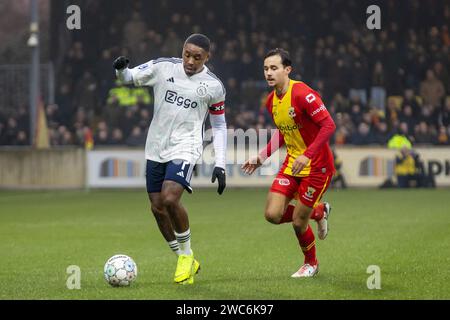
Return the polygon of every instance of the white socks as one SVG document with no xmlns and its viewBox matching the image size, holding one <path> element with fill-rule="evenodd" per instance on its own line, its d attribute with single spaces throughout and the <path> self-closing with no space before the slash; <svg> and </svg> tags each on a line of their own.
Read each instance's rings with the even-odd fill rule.
<svg viewBox="0 0 450 320">
<path fill-rule="evenodd" d="M 172 251 L 178 256 L 180 253 L 180 248 L 177 240 L 172 240 L 174 241 L 169 241 L 168 244 Z"/>
<path fill-rule="evenodd" d="M 188 229 L 188 230 L 182 233 L 178 233 L 174 232 L 179 246 L 179 254 L 190 255 L 191 255 L 192 251 L 191 253 L 190 237 L 191 239 L 190 229 Z"/>
</svg>

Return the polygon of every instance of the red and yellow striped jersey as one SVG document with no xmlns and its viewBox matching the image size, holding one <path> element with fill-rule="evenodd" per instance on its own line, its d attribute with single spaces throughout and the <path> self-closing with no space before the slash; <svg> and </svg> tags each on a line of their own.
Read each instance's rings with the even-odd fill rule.
<svg viewBox="0 0 450 320">
<path fill-rule="evenodd" d="M 304 83 L 299 81 L 290 80 L 288 91 L 282 97 L 278 97 L 274 91 L 268 95 L 266 105 L 273 118 L 275 124 L 283 136 L 288 153 L 284 164 L 284 173 L 292 176 L 292 164 L 297 157 L 303 154 L 314 141 L 320 129 L 319 122 L 330 115 L 323 103 L 319 94 Z M 328 141 L 311 159 L 310 163 L 296 176 L 307 176 L 315 172 L 319 172 L 323 173 L 334 172 L 334 160 Z"/>
</svg>

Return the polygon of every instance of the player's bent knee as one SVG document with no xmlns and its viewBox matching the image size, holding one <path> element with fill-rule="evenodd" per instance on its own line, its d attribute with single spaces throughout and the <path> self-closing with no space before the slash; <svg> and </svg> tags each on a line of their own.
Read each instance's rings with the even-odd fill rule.
<svg viewBox="0 0 450 320">
<path fill-rule="evenodd" d="M 275 224 L 280 224 L 281 219 L 282 217 L 282 213 L 281 213 L 276 210 L 266 209 L 265 214 L 265 219 L 269 222 Z"/>
<path fill-rule="evenodd" d="M 175 197 L 170 195 L 168 195 L 163 198 L 163 205 L 164 207 L 169 209 L 178 206 L 178 202 L 179 202 L 178 198 Z"/>
</svg>

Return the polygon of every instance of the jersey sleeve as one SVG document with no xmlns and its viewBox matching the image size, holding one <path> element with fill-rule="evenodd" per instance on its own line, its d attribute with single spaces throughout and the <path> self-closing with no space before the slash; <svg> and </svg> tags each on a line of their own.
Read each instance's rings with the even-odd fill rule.
<svg viewBox="0 0 450 320">
<path fill-rule="evenodd" d="M 214 87 L 212 91 L 211 98 L 209 106 L 209 113 L 212 114 L 217 115 L 226 113 L 225 112 L 225 100 L 226 92 L 225 88 L 222 83 L 218 81 L 217 86 Z"/>
<path fill-rule="evenodd" d="M 272 134 L 271 139 L 263 150 L 261 150 L 258 154 L 261 159 L 262 163 L 281 147 L 285 144 L 285 142 L 283 134 L 277 129 L 273 135 Z"/>
<path fill-rule="evenodd" d="M 298 85 L 295 92 L 296 105 L 301 109 L 300 112 L 305 112 L 311 119 L 314 123 L 318 124 L 322 120 L 330 116 L 330 115 L 322 100 L 320 95 L 315 91 L 309 87 L 305 85 Z"/>
<path fill-rule="evenodd" d="M 150 61 L 140 65 L 134 68 L 130 69 L 132 75 L 133 81 L 136 86 L 154 86 L 157 80 L 157 76 L 160 68 L 160 64 L 155 63 L 155 60 L 150 60 Z"/>
</svg>

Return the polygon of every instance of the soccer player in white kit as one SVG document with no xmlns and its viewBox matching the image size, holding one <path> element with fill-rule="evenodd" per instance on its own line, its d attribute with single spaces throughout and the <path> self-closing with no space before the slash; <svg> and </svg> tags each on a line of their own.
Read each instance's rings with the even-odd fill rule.
<svg viewBox="0 0 450 320">
<path fill-rule="evenodd" d="M 200 266 L 191 249 L 189 220 L 187 212 L 180 202 L 183 191 L 193 192 L 190 183 L 194 166 L 201 156 L 203 151 L 204 124 L 209 113 L 214 137 L 215 167 L 212 176 L 212 182 L 218 181 L 218 193 L 222 194 L 226 186 L 225 167 L 225 159 L 227 139 L 227 131 L 224 106 L 226 92 L 222 83 L 205 65 L 209 58 L 210 40 L 203 34 L 193 34 L 186 39 L 182 52 L 182 58 L 161 58 L 153 60 L 131 69 L 128 68 L 129 60 L 121 55 L 113 63 L 118 78 L 125 83 L 133 83 L 137 86 L 153 86 L 155 95 L 154 114 L 148 132 L 145 149 L 145 156 L 147 161 L 146 174 L 146 185 L 152 210 L 162 234 L 171 248 L 179 256 L 174 277 L 175 282 L 181 284 L 192 284 Z"/>
</svg>

